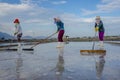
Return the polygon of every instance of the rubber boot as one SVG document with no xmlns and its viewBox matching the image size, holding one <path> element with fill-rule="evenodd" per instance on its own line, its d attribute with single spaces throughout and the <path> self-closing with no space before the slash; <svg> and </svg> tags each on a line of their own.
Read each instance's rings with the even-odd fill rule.
<svg viewBox="0 0 120 80">
<path fill-rule="evenodd" d="M 58 42 L 58 44 L 56 48 L 61 48 L 61 42 Z"/>
<path fill-rule="evenodd" d="M 61 42 L 61 47 L 64 48 L 64 42 Z"/>
<path fill-rule="evenodd" d="M 22 51 L 21 44 L 22 43 L 18 43 L 18 52 L 21 52 Z"/>
<path fill-rule="evenodd" d="M 100 41 L 100 46 L 103 47 L 104 47 L 104 45 L 103 41 Z"/>
<path fill-rule="evenodd" d="M 101 41 L 99 41 L 98 46 L 101 46 Z"/>
<path fill-rule="evenodd" d="M 19 42 L 18 44 L 18 48 L 21 48 L 21 44 Z"/>
</svg>

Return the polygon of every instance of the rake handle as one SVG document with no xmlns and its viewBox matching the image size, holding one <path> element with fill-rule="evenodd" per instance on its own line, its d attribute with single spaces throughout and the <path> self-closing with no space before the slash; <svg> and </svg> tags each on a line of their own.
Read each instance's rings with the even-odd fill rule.
<svg viewBox="0 0 120 80">
<path fill-rule="evenodd" d="M 94 50 L 95 43 L 95 39 L 94 38 L 93 43 L 92 50 Z M 95 36 L 93 37 L 96 37 L 97 32 L 95 32 Z"/>
<path fill-rule="evenodd" d="M 56 34 L 56 32 L 51 35 L 45 38 L 45 40 L 50 38 L 51 37 Z M 30 48 L 32 48 L 36 46 L 42 42 L 39 42 L 37 43 Z"/>
</svg>

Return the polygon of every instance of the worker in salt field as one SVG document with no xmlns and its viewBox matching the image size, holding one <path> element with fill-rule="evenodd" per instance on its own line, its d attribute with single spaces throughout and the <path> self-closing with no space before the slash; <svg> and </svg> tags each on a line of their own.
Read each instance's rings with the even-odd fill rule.
<svg viewBox="0 0 120 80">
<path fill-rule="evenodd" d="M 59 19 L 61 18 L 56 17 L 58 18 L 54 18 L 54 21 L 57 26 L 58 39 L 58 43 L 57 48 L 65 47 L 64 46 L 63 38 L 64 32 L 64 23 Z"/>
<path fill-rule="evenodd" d="M 99 45 L 99 46 L 103 47 L 104 46 L 103 42 L 104 38 L 104 33 L 105 31 L 102 20 L 101 20 L 100 16 L 96 16 L 95 21 L 96 19 L 95 26 L 95 31 L 98 32 L 99 36 L 99 42 L 100 40 Z"/>
<path fill-rule="evenodd" d="M 21 40 L 22 34 L 22 29 L 21 28 L 19 19 L 15 19 L 14 21 L 15 27 L 15 31 L 14 35 L 18 36 L 17 37 L 18 42 L 22 41 Z"/>
</svg>

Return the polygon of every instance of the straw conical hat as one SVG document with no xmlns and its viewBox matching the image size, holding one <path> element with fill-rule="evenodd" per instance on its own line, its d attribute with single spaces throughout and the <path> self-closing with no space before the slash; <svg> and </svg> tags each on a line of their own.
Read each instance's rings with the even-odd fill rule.
<svg viewBox="0 0 120 80">
<path fill-rule="evenodd" d="M 96 16 L 95 20 L 96 19 L 99 19 L 100 21 L 100 16 Z"/>
</svg>

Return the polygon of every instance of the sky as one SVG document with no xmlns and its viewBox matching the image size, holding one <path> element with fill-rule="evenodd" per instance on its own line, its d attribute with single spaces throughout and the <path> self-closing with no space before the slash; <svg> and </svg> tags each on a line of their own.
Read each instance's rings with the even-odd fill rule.
<svg viewBox="0 0 120 80">
<path fill-rule="evenodd" d="M 53 33 L 56 32 L 57 28 L 53 20 L 54 17 L 59 17 L 64 23 L 65 31 L 65 35 L 67 35 L 71 37 L 79 37 L 90 36 L 94 36 L 95 30 L 94 32 L 95 17 L 97 16 L 101 16 L 101 20 L 103 21 L 105 29 L 105 34 L 106 36 L 113 35 L 120 35 L 120 0 L 0 0 L 0 32 L 4 32 L 9 34 L 12 35 L 14 34 L 15 27 L 13 22 L 15 18 L 17 18 L 21 21 L 20 22 L 24 36 L 48 36 Z"/>
</svg>

